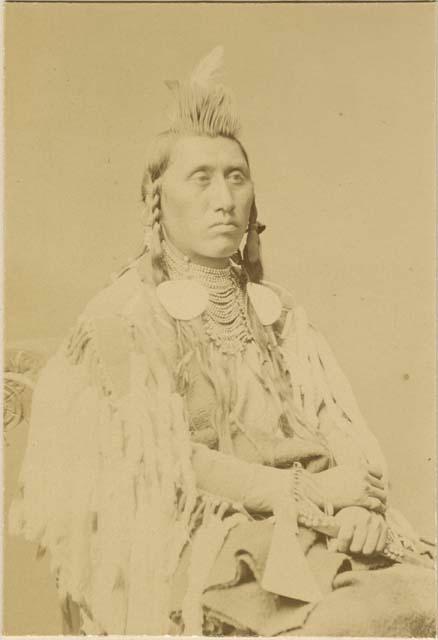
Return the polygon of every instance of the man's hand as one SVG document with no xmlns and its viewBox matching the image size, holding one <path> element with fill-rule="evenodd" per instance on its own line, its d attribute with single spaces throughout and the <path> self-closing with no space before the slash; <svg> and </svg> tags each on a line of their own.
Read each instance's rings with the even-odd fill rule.
<svg viewBox="0 0 438 640">
<path fill-rule="evenodd" d="M 386 508 L 387 493 L 381 470 L 377 467 L 371 465 L 361 467 L 346 465 L 341 465 L 313 475 L 312 479 L 316 484 L 317 491 L 313 497 L 310 487 L 307 493 L 309 498 L 318 503 L 317 493 L 324 497 L 326 501 L 330 502 L 336 510 L 351 506 L 356 506 L 383 513 Z"/>
<path fill-rule="evenodd" d="M 374 513 L 362 507 L 353 507 L 342 508 L 336 515 L 335 519 L 340 527 L 338 535 L 336 539 L 336 550 L 342 552 L 349 552 L 355 554 L 360 553 L 367 556 L 383 551 L 385 545 L 387 532 L 387 526 L 384 518 L 381 514 Z"/>
</svg>

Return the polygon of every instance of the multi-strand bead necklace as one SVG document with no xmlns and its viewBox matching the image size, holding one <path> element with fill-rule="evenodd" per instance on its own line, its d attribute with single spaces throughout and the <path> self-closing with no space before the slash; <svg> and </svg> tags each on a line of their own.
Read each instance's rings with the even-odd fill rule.
<svg viewBox="0 0 438 640">
<path fill-rule="evenodd" d="M 231 265 L 221 268 L 206 267 L 195 263 L 181 253 L 166 240 L 163 244 L 164 258 L 169 276 L 173 280 L 181 280 L 188 279 L 195 280 L 206 288 L 208 295 L 208 302 L 206 308 L 201 317 L 207 334 L 221 352 L 228 354 L 235 354 L 244 350 L 249 342 L 253 340 L 247 314 L 247 292 L 241 285 L 238 277 Z"/>
</svg>

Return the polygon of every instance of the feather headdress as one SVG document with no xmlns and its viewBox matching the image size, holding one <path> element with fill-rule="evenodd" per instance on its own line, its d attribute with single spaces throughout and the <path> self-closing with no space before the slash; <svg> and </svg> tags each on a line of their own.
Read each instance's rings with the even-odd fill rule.
<svg viewBox="0 0 438 640">
<path fill-rule="evenodd" d="M 179 133 L 193 133 L 201 135 L 233 137 L 237 137 L 240 129 L 240 125 L 231 94 L 227 88 L 216 81 L 223 65 L 224 51 L 222 46 L 218 46 L 199 62 L 187 81 L 182 82 L 173 80 L 165 83 L 173 93 L 174 103 L 170 114 L 171 122 L 170 130 Z"/>
</svg>

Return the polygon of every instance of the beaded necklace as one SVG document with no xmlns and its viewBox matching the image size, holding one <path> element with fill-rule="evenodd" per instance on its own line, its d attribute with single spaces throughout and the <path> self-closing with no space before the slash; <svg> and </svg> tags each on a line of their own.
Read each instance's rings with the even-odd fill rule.
<svg viewBox="0 0 438 640">
<path fill-rule="evenodd" d="M 182 280 L 186 279 L 195 280 L 208 290 L 208 303 L 201 316 L 207 336 L 223 354 L 236 354 L 244 351 L 248 343 L 254 340 L 250 327 L 247 312 L 248 299 L 246 288 L 242 286 L 230 263 L 226 267 L 218 268 L 208 267 L 194 263 L 180 252 L 167 239 L 163 244 L 163 253 L 170 280 Z"/>
</svg>

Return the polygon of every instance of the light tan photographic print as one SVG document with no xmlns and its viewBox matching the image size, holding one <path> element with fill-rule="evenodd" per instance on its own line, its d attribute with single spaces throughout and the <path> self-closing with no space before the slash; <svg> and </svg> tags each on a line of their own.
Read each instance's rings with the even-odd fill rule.
<svg viewBox="0 0 438 640">
<path fill-rule="evenodd" d="M 3 635 L 126 635 L 435 637 L 435 414 L 434 410 L 435 170 L 435 8 L 430 3 L 283 3 L 153 4 L 149 3 L 11 3 L 5 5 L 5 153 L 4 538 Z"/>
</svg>

